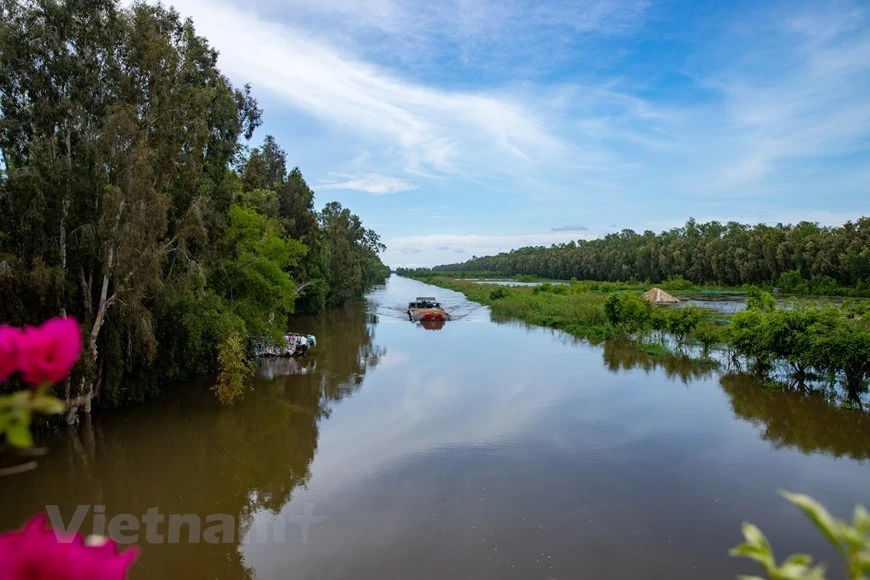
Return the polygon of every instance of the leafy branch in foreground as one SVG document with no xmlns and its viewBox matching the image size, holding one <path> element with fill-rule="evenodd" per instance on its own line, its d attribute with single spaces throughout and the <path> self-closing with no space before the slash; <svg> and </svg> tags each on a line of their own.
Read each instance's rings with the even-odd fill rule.
<svg viewBox="0 0 870 580">
<path fill-rule="evenodd" d="M 849 580 L 865 580 L 869 578 L 870 568 L 870 515 L 863 506 L 856 506 L 851 525 L 830 515 L 822 505 L 807 495 L 782 491 L 781 495 L 800 508 L 844 559 Z M 729 554 L 736 557 L 746 557 L 760 563 L 771 580 L 822 580 L 826 578 L 824 565 L 813 565 L 813 558 L 805 554 L 794 554 L 785 559 L 782 564 L 777 565 L 773 551 L 766 537 L 757 527 L 750 523 L 744 522 L 742 529 L 745 542 L 731 549 Z M 740 576 L 744 580 L 762 580 L 762 576 Z"/>
</svg>

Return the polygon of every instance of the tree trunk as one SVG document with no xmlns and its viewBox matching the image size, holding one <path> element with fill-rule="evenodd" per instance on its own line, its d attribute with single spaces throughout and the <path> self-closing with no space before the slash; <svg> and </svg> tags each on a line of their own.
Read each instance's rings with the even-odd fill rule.
<svg viewBox="0 0 870 580">
<path fill-rule="evenodd" d="M 80 266 L 79 276 L 82 289 L 85 314 L 85 319 L 89 322 L 93 316 L 92 276 L 92 273 L 86 278 L 83 266 Z"/>
<path fill-rule="evenodd" d="M 65 280 L 67 265 L 67 252 L 66 223 L 70 206 L 70 185 L 72 167 L 71 154 L 71 136 L 68 126 L 65 134 L 66 158 L 67 173 L 66 176 L 66 190 L 63 197 L 59 236 L 59 251 L 61 266 Z M 61 305 L 61 317 L 67 317 L 65 306 Z"/>
<path fill-rule="evenodd" d="M 92 361 L 96 367 L 98 360 L 97 342 L 100 330 L 105 321 L 105 316 L 108 309 L 117 299 L 117 291 L 109 298 L 108 291 L 112 270 L 114 263 L 114 248 L 109 248 L 107 258 L 106 270 L 104 274 L 98 306 L 87 344 L 87 351 Z M 66 417 L 67 423 L 72 424 L 77 422 L 77 415 L 79 411 L 87 414 L 91 413 L 92 400 L 99 392 L 99 382 L 101 378 L 100 372 L 95 380 L 82 379 L 80 393 L 77 397 L 71 398 L 68 388 L 65 391 L 67 412 Z M 85 281 L 83 269 L 80 273 L 83 285 L 88 291 L 91 285 Z M 90 295 L 85 299 L 86 307 L 90 307 Z"/>
</svg>

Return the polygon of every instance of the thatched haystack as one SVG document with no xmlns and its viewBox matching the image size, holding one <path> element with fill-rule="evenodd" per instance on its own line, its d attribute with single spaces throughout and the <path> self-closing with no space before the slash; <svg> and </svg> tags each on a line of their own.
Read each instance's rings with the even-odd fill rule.
<svg viewBox="0 0 870 580">
<path fill-rule="evenodd" d="M 653 288 L 642 295 L 643 298 L 652 302 L 655 304 L 672 304 L 679 303 L 678 299 L 664 291 L 658 288 Z"/>
</svg>

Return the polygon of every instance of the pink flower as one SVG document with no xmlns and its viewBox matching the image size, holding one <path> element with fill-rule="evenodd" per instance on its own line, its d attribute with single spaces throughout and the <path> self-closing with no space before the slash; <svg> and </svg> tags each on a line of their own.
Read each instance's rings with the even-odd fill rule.
<svg viewBox="0 0 870 580">
<path fill-rule="evenodd" d="M 119 555 L 116 543 L 110 540 L 100 546 L 86 546 L 80 533 L 60 541 L 53 530 L 46 528 L 46 515 L 38 514 L 27 523 L 23 530 L 0 535 L 0 580 L 41 580 L 45 579 L 60 580 L 123 580 L 129 567 L 138 554 L 137 548 L 132 548 Z"/>
<path fill-rule="evenodd" d="M 19 354 L 22 335 L 21 331 L 17 328 L 6 326 L 0 326 L 0 383 L 4 382 L 13 373 L 18 370 L 19 360 Z"/>
<path fill-rule="evenodd" d="M 18 365 L 25 381 L 34 386 L 46 381 L 57 383 L 66 377 L 81 352 L 82 346 L 81 330 L 73 318 L 55 318 L 47 321 L 37 328 L 26 327 L 19 342 L 20 348 Z"/>
</svg>

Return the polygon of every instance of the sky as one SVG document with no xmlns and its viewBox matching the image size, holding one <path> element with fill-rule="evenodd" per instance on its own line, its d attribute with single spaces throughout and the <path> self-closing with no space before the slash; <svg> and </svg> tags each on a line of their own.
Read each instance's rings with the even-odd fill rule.
<svg viewBox="0 0 870 580">
<path fill-rule="evenodd" d="M 220 53 L 219 66 L 237 87 L 249 83 L 265 114 L 252 145 L 271 133 L 288 153 L 288 166 L 298 166 L 316 194 L 317 205 L 339 200 L 379 234 L 388 248 L 381 258 L 392 267 L 453 263 L 518 247 L 596 238 L 623 229 L 662 231 L 683 225 L 688 219 L 768 223 L 810 221 L 833 226 L 870 214 L 870 3 L 782 1 L 572 0 L 169 0 Z"/>
</svg>

